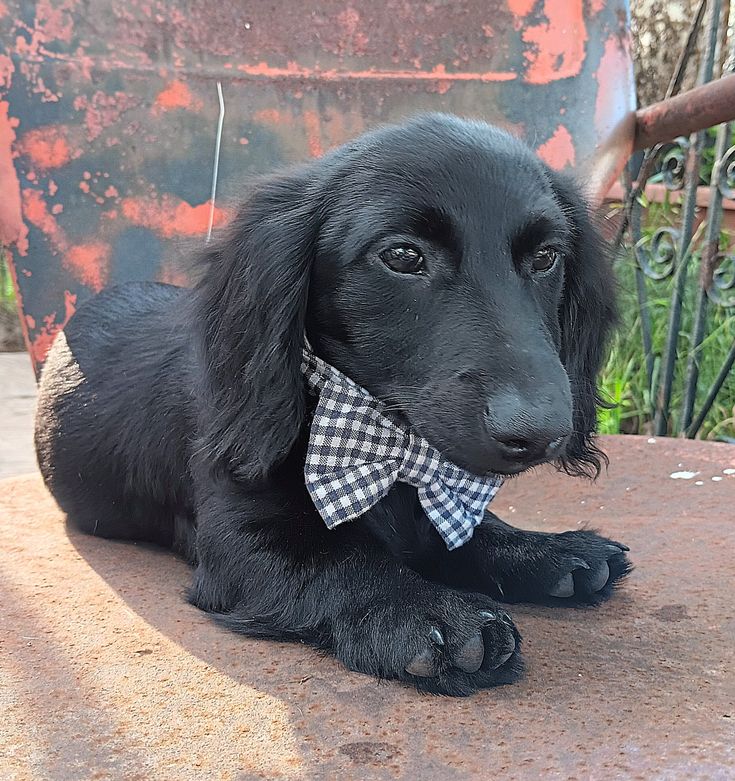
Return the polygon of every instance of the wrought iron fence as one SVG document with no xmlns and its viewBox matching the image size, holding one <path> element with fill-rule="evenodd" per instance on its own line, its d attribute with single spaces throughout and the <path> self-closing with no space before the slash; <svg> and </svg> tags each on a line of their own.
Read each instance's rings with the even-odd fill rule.
<svg viewBox="0 0 735 781">
<path fill-rule="evenodd" d="M 647 149 L 636 174 L 631 165 L 627 173 L 627 198 L 619 236 L 630 250 L 619 257 L 633 260 L 637 303 L 647 382 L 649 431 L 656 435 L 698 436 L 735 363 L 735 236 L 723 227 L 723 198 L 735 199 L 735 148 L 733 134 L 735 122 L 718 126 L 714 140 L 706 130 Z M 666 96 L 677 94 L 695 42 L 703 33 L 704 51 L 698 76 L 699 85 L 717 78 L 734 78 L 735 69 L 735 6 L 721 0 L 701 0 Z M 708 346 L 708 327 L 713 319 L 712 310 L 731 345 L 709 387 L 700 387 L 702 359 Z M 650 227 L 651 205 L 645 195 L 646 184 L 657 178 L 669 192 L 681 191 L 680 207 L 668 213 L 676 216 L 675 223 Z M 664 345 L 654 345 L 650 300 L 664 289 L 671 296 Z M 692 314 L 685 330 L 682 315 L 685 303 Z M 717 67 L 723 45 L 729 53 L 721 69 Z M 673 402 L 675 385 L 679 391 L 678 409 Z M 712 159 L 711 169 L 703 164 L 705 155 Z M 701 186 L 702 174 L 709 174 L 708 184 Z M 716 438 L 733 439 L 721 430 Z"/>
</svg>

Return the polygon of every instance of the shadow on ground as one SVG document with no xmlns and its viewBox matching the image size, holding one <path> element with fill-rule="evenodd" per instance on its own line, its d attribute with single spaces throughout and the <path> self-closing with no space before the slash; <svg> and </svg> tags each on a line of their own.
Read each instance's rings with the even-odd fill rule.
<svg viewBox="0 0 735 781">
<path fill-rule="evenodd" d="M 410 689 L 353 673 L 306 647 L 279 645 L 235 636 L 219 628 L 184 600 L 190 568 L 166 551 L 86 537 L 67 528 L 37 479 L 10 480 L 2 501 L 12 520 L 1 529 L 6 617 L 11 686 L 8 728 L 20 745 L 30 747 L 44 778 L 78 778 L 82 768 L 106 776 L 200 778 L 205 771 L 219 778 L 477 778 L 499 773 L 503 778 L 574 777 L 593 779 L 619 776 L 731 778 L 732 769 L 735 625 L 730 584 L 734 583 L 732 508 L 735 504 L 735 476 L 723 476 L 723 469 L 735 466 L 735 448 L 699 443 L 608 439 L 611 473 L 594 486 L 550 473 L 511 483 L 496 500 L 495 511 L 517 525 L 558 530 L 589 522 L 629 545 L 637 568 L 618 597 L 598 610 L 564 610 L 515 606 L 512 611 L 523 635 L 527 672 L 522 682 L 461 700 L 421 696 Z M 702 485 L 668 477 L 681 468 L 700 472 Z"/>
</svg>

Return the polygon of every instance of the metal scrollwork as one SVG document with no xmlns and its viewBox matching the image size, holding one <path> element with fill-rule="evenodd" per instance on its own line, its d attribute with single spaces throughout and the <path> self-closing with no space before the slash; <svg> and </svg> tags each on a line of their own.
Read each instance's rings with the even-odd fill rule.
<svg viewBox="0 0 735 781">
<path fill-rule="evenodd" d="M 636 258 L 641 269 L 646 276 L 654 280 L 664 280 L 674 272 L 680 238 L 680 233 L 677 229 L 669 227 L 661 227 L 650 237 L 644 237 L 637 242 L 635 246 Z"/>
<path fill-rule="evenodd" d="M 661 146 L 658 168 L 665 188 L 672 191 L 682 189 L 685 181 L 686 163 L 690 147 L 689 139 L 682 137 L 678 137 L 671 142 Z"/>
<path fill-rule="evenodd" d="M 724 198 L 735 199 L 735 146 L 731 146 L 717 163 L 718 169 L 718 188 Z"/>
<path fill-rule="evenodd" d="M 718 253 L 714 260 L 714 269 L 711 281 L 707 288 L 707 297 L 715 304 L 721 307 L 735 307 L 735 255 L 724 253 Z"/>
</svg>

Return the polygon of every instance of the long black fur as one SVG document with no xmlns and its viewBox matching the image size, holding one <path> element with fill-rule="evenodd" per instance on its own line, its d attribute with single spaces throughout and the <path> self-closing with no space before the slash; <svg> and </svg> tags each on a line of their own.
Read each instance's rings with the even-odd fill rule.
<svg viewBox="0 0 735 781">
<path fill-rule="evenodd" d="M 365 516 L 329 532 L 304 488 L 303 465 L 313 399 L 306 393 L 299 366 L 305 334 L 318 354 L 379 397 L 452 460 L 475 472 L 517 472 L 551 458 L 571 474 L 596 473 L 602 457 L 593 440 L 598 406 L 596 379 L 614 316 L 612 274 L 592 219 L 574 184 L 542 164 L 521 142 L 492 127 L 443 115 L 430 115 L 374 131 L 314 162 L 257 182 L 225 231 L 205 250 L 201 281 L 191 290 L 153 283 L 134 283 L 103 292 L 80 308 L 53 346 L 42 374 L 36 428 L 38 460 L 47 485 L 72 522 L 90 535 L 153 541 L 174 548 L 196 565 L 190 600 L 236 631 L 257 637 L 304 641 L 332 652 L 350 669 L 407 681 L 426 691 L 460 695 L 517 678 L 521 669 L 519 632 L 494 600 L 594 604 L 608 597 L 629 566 L 622 547 L 589 531 L 550 535 L 512 529 L 490 513 L 467 545 L 449 553 L 422 512 L 414 489 L 400 483 Z M 383 249 L 410 244 L 426 258 L 422 274 L 400 274 L 384 263 Z M 559 248 L 560 260 L 547 274 L 533 272 L 529 263 L 549 243 Z M 557 583 L 573 571 L 574 595 L 551 597 Z M 479 636 L 485 651 L 475 672 L 466 655 Z M 603 586 L 592 581 L 608 567 L 610 574 Z M 559 450 L 543 450 L 552 439 L 564 443 Z"/>
</svg>

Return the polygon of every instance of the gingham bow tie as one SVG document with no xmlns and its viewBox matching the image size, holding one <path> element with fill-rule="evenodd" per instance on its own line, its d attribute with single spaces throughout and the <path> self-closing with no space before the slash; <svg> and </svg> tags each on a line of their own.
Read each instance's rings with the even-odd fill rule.
<svg viewBox="0 0 735 781">
<path fill-rule="evenodd" d="M 385 416 L 383 404 L 343 374 L 304 348 L 301 367 L 308 385 L 319 396 L 312 423 L 304 471 L 307 490 L 329 529 L 360 516 L 385 496 L 396 481 L 404 482 L 417 488 L 422 507 L 450 550 L 462 545 L 472 537 L 474 529 L 480 522 L 487 506 L 502 484 L 500 476 L 478 477 L 445 460 L 437 450 L 407 427 L 397 423 Z"/>
</svg>

